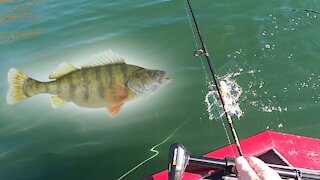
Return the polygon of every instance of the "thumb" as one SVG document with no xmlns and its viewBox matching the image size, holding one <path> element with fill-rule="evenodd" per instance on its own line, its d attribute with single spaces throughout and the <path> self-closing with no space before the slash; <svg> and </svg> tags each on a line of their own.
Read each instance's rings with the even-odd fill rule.
<svg viewBox="0 0 320 180">
<path fill-rule="evenodd" d="M 247 158 L 248 162 L 253 169 L 256 173 L 260 179 L 265 180 L 281 180 L 281 178 L 277 172 L 271 168 L 261 160 L 255 157 L 249 157 Z"/>
<path fill-rule="evenodd" d="M 238 179 L 241 180 L 255 180 L 259 179 L 259 178 L 255 172 L 250 166 L 248 162 L 244 157 L 240 156 L 235 160 L 235 166 L 238 173 Z"/>
</svg>

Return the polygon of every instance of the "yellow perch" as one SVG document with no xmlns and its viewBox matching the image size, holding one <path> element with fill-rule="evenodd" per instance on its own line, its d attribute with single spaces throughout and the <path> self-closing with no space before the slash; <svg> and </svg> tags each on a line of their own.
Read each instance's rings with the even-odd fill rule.
<svg viewBox="0 0 320 180">
<path fill-rule="evenodd" d="M 29 77 L 17 69 L 11 68 L 8 73 L 9 90 L 7 96 L 7 104 L 13 104 L 35 95 L 43 93 L 52 94 L 51 101 L 53 108 L 57 108 L 67 102 L 73 102 L 79 106 L 86 107 L 97 108 L 106 107 L 112 117 L 115 117 L 120 110 L 124 103 L 138 96 L 151 93 L 169 83 L 171 79 L 167 77 L 165 71 L 146 69 L 138 66 L 126 64 L 123 58 L 109 50 L 96 55 L 97 63 L 93 63 L 83 66 L 79 69 L 72 65 L 65 63 L 61 64 L 49 77 L 53 81 L 45 82 L 40 82 Z"/>
</svg>

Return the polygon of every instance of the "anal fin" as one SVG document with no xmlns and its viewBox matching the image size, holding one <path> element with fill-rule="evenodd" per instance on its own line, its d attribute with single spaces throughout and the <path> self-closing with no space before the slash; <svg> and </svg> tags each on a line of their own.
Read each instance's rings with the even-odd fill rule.
<svg viewBox="0 0 320 180">
<path fill-rule="evenodd" d="M 51 103 L 53 108 L 57 108 L 61 106 L 66 103 L 65 100 L 58 96 L 52 96 L 51 99 Z"/>
<path fill-rule="evenodd" d="M 108 110 L 111 117 L 114 118 L 115 118 L 118 113 L 123 105 L 124 104 L 123 102 L 119 102 L 119 103 L 114 104 L 107 107 Z"/>
</svg>

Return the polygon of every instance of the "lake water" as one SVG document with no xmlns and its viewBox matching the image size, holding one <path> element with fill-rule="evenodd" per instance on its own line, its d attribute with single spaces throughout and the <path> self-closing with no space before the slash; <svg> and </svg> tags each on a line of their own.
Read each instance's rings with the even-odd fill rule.
<svg viewBox="0 0 320 180">
<path fill-rule="evenodd" d="M 193 53 L 196 49 L 195 38 L 192 33 L 183 0 L 136 0 L 109 1 L 97 0 L 90 1 L 78 0 L 63 1 L 43 0 L 0 0 L 0 173 L 0 179 L 119 179 L 140 179 L 167 168 L 168 145 L 177 142 L 183 143 L 193 154 L 202 154 L 229 144 L 220 120 L 209 120 L 204 99 L 208 91 L 206 76 L 210 78 L 205 59 L 194 58 Z M 239 85 L 243 91 L 238 103 L 245 114 L 238 120 L 235 116 L 234 121 L 240 140 L 268 129 L 269 130 L 320 138 L 320 86 L 320 1 L 256 1 L 250 0 L 236 1 L 192 0 L 193 7 L 218 76 L 222 77 L 227 75 Z M 148 68 L 165 70 L 174 81 L 151 95 L 137 99 L 124 105 L 118 116 L 114 119 L 109 117 L 106 109 L 92 109 L 82 108 L 70 103 L 54 110 L 50 104 L 50 95 L 38 95 L 10 107 L 6 101 L 8 87 L 7 78 L 8 70 L 13 66 L 36 80 L 47 81 L 50 74 L 60 63 L 67 62 L 79 67 L 95 54 L 110 49 L 122 55 L 128 64 L 133 64 Z M 154 145 L 158 154 L 150 150 Z M 142 166 L 136 166 L 149 158 Z"/>
</svg>

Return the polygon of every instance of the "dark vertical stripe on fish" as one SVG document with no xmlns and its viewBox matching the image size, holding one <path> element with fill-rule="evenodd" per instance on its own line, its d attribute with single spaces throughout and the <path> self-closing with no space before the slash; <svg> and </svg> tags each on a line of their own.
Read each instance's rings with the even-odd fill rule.
<svg viewBox="0 0 320 180">
<path fill-rule="evenodd" d="M 56 80 L 56 84 L 55 82 L 56 86 L 56 93 L 58 96 L 61 92 L 61 79 Z"/>
<path fill-rule="evenodd" d="M 25 96 L 30 97 L 32 96 L 27 92 L 25 88 L 24 87 L 23 93 Z"/>
<path fill-rule="evenodd" d="M 107 68 L 109 76 L 109 87 L 111 87 L 112 86 L 114 81 L 113 72 L 113 66 L 112 65 L 108 65 Z"/>
<path fill-rule="evenodd" d="M 39 88 L 40 82 L 39 81 L 35 81 L 35 85 L 36 91 L 37 91 L 41 90 Z"/>
<path fill-rule="evenodd" d="M 26 83 L 24 83 L 22 88 L 23 90 L 23 94 L 28 97 L 32 96 L 28 93 L 28 88 L 29 90 L 28 86 L 31 86 L 30 79 L 29 77 L 26 81 Z"/>
<path fill-rule="evenodd" d="M 127 80 L 128 74 L 127 69 L 127 65 L 125 64 L 121 64 L 120 67 L 121 67 L 121 71 L 123 75 L 124 81 L 125 83 Z"/>
<path fill-rule="evenodd" d="M 49 86 L 48 88 L 49 84 L 50 83 L 44 83 L 45 89 L 45 93 L 49 93 Z"/>
<path fill-rule="evenodd" d="M 97 87 L 96 88 L 98 94 L 100 98 L 104 98 L 104 89 L 102 80 L 101 75 L 102 77 L 102 70 L 104 70 L 100 67 L 98 68 L 93 69 L 95 70 L 94 73 L 95 71 L 96 83 Z"/>
<path fill-rule="evenodd" d="M 75 85 L 73 84 L 73 80 L 72 75 L 70 75 L 66 77 L 69 85 L 68 88 L 69 88 L 68 91 L 70 99 L 73 99 L 75 96 Z"/>
<path fill-rule="evenodd" d="M 24 95 L 27 97 L 31 97 L 25 90 Z"/>
<path fill-rule="evenodd" d="M 88 102 L 89 96 L 89 86 L 90 88 L 89 83 L 90 83 L 89 78 L 89 70 L 91 69 L 85 69 L 83 72 L 84 77 L 83 80 L 84 95 L 84 99 L 87 103 Z"/>
</svg>

